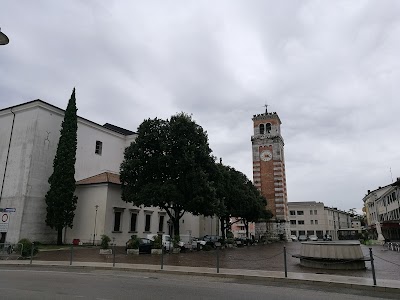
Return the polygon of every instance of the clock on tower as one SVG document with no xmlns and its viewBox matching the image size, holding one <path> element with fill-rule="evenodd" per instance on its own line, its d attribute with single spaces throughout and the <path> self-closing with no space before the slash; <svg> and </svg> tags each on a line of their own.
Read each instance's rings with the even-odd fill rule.
<svg viewBox="0 0 400 300">
<path fill-rule="evenodd" d="M 266 108 L 265 113 L 254 115 L 252 119 L 253 120 L 254 134 L 251 138 L 252 144 L 253 168 L 253 181 L 255 186 L 260 190 L 262 194 L 267 200 L 267 207 L 274 215 L 270 223 L 270 229 L 276 234 L 288 235 L 288 213 L 285 169 L 284 150 L 284 141 L 281 135 L 281 122 L 277 112 L 269 113 Z"/>
</svg>

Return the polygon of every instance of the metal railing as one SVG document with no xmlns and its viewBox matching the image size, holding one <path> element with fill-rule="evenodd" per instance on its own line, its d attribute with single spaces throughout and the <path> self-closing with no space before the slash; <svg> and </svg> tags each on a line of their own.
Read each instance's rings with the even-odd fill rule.
<svg viewBox="0 0 400 300">
<path fill-rule="evenodd" d="M 3 259 L 8 260 L 9 258 L 18 259 L 22 257 L 23 245 L 24 244 L 18 243 L 15 244 L 11 243 L 0 243 L 0 259 Z"/>
</svg>

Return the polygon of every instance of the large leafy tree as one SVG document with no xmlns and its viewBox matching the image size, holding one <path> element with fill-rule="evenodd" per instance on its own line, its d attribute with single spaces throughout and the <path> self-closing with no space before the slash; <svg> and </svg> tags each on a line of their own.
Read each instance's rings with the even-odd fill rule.
<svg viewBox="0 0 400 300">
<path fill-rule="evenodd" d="M 157 119 L 146 119 L 138 128 L 138 137 L 125 151 L 124 161 L 121 165 L 120 175 L 122 186 L 122 199 L 135 205 L 154 206 L 165 210 L 173 224 L 174 235 L 179 235 L 179 221 L 186 211 L 197 215 L 201 214 L 207 216 L 215 214 L 216 204 L 215 192 L 211 181 L 211 177 L 215 171 L 215 165 L 208 142 L 208 137 L 201 127 L 192 120 L 191 116 L 184 113 L 180 113 L 167 120 Z"/>
<path fill-rule="evenodd" d="M 219 200 L 219 209 L 217 214 L 220 219 L 222 234 L 225 238 L 226 231 L 230 230 L 232 223 L 232 218 L 236 218 L 236 222 L 243 221 L 246 228 L 246 234 L 248 237 L 248 222 L 255 222 L 262 218 L 268 217 L 269 213 L 266 209 L 266 200 L 248 178 L 242 173 L 229 166 L 225 166 L 220 163 L 217 166 L 218 172 L 216 178 L 216 193 Z"/>
<path fill-rule="evenodd" d="M 245 184 L 244 188 L 246 192 L 242 200 L 242 204 L 239 211 L 237 213 L 237 218 L 242 221 L 245 226 L 246 232 L 246 237 L 249 237 L 249 223 L 252 222 L 259 222 L 259 221 L 272 218 L 272 213 L 266 209 L 267 201 L 261 194 L 260 192 L 253 184 L 249 179 Z"/>
<path fill-rule="evenodd" d="M 62 234 L 63 228 L 68 227 L 72 228 L 73 224 L 74 214 L 77 202 L 77 198 L 74 194 L 75 188 L 75 167 L 77 143 L 77 113 L 75 93 L 75 88 L 74 88 L 66 109 L 64 119 L 61 126 L 59 142 L 57 147 L 57 151 L 53 163 L 53 172 L 49 179 L 50 188 L 45 197 L 47 207 L 46 224 L 51 228 L 57 230 L 57 244 L 62 244 Z"/>
</svg>

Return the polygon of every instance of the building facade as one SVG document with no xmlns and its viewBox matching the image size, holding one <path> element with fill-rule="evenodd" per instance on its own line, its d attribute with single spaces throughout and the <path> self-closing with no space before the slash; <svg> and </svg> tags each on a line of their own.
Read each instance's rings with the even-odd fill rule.
<svg viewBox="0 0 400 300">
<path fill-rule="evenodd" d="M 346 231 L 355 229 L 355 222 L 353 222 L 351 213 L 339 210 L 336 208 L 327 207 L 321 202 L 309 201 L 307 202 L 288 202 L 290 230 L 290 234 L 298 236 L 303 235 L 309 236 L 312 235 L 316 235 L 321 239 L 326 235 L 331 235 L 332 239 L 336 240 L 340 238 L 340 234 Z"/>
<path fill-rule="evenodd" d="M 56 242 L 56 231 L 46 226 L 46 204 L 44 198 L 49 188 L 48 179 L 53 171 L 53 163 L 60 134 L 60 130 L 65 111 L 39 99 L 29 102 L 0 110 L 0 209 L 10 208 L 14 211 L 9 213 L 9 225 L 2 229 L 1 242 L 5 241 L 15 243 L 22 238 L 48 243 Z M 102 233 L 114 238 L 117 244 L 123 246 L 133 233 L 143 237 L 150 233 L 169 233 L 167 213 L 155 207 L 135 207 L 130 203 L 122 202 L 119 175 L 120 165 L 124 157 L 124 149 L 137 138 L 134 132 L 109 124 L 101 125 L 78 116 L 77 146 L 75 170 L 75 178 L 77 182 L 76 193 L 78 200 L 73 229 L 67 229 L 64 236 L 67 243 L 76 238 L 84 242 L 97 241 Z M 218 219 L 185 214 L 181 220 L 181 233 L 198 237 L 207 234 L 219 234 Z"/>
<path fill-rule="evenodd" d="M 274 233 L 274 235 L 289 236 L 287 196 L 284 149 L 284 141 L 281 134 L 281 120 L 276 112 L 270 113 L 266 109 L 265 113 L 252 116 L 254 133 L 251 138 L 252 146 L 253 174 L 253 183 L 261 192 L 263 196 L 267 199 L 267 208 L 273 213 L 273 217 L 270 222 L 266 224 L 265 231 Z M 263 231 L 265 229 L 256 228 L 256 231 Z"/>
<path fill-rule="evenodd" d="M 243 221 L 239 220 L 235 219 L 237 218 L 232 218 L 231 221 L 233 223 L 231 226 L 231 231 L 233 234 L 235 238 L 250 238 L 255 237 L 255 223 L 253 222 L 249 222 L 248 225 L 248 236 L 246 233 L 246 227 Z"/>
<path fill-rule="evenodd" d="M 386 240 L 400 240 L 400 200 L 399 196 L 400 192 L 400 178 L 398 177 L 396 182 L 383 187 L 378 187 L 378 189 L 373 190 L 369 190 L 363 199 L 368 228 L 373 236 L 377 237 L 376 224 L 379 223 L 382 231 L 382 234 Z"/>
</svg>

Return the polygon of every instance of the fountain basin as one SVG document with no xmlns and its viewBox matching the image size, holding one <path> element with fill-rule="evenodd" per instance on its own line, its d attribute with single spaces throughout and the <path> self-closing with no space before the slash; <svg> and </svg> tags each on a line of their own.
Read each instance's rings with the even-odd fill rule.
<svg viewBox="0 0 400 300">
<path fill-rule="evenodd" d="M 300 255 L 292 255 L 295 257 L 300 258 L 300 264 L 307 267 L 329 269 L 343 269 L 348 270 L 361 269 L 365 269 L 365 261 L 370 259 L 365 259 L 361 249 L 361 244 L 357 241 L 310 241 L 301 243 Z"/>
</svg>

